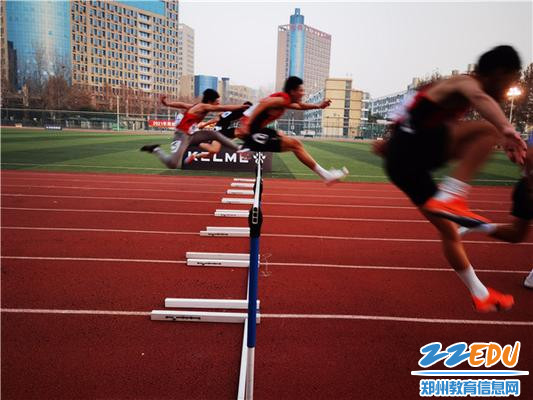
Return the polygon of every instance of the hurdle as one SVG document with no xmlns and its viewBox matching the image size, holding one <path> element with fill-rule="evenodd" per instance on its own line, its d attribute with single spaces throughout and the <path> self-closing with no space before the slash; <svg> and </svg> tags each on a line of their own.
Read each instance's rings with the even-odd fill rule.
<svg viewBox="0 0 533 400">
<path fill-rule="evenodd" d="M 232 182 L 230 186 L 234 188 L 252 188 L 254 187 L 254 183 L 248 183 L 238 182 L 234 182 L 233 184 Z"/>
<path fill-rule="evenodd" d="M 248 218 L 249 212 L 248 210 L 233 210 L 221 209 L 217 209 L 214 214 L 215 216 L 222 217 L 246 218 Z"/>
<path fill-rule="evenodd" d="M 253 195 L 255 191 L 251 190 L 246 190 L 232 189 L 228 189 L 226 193 L 228 194 L 243 195 Z"/>
<path fill-rule="evenodd" d="M 224 267 L 242 267 L 246 268 L 249 267 L 249 254 L 243 253 L 213 253 L 191 252 L 186 252 L 186 264 L 189 266 L 201 266 Z"/>
<path fill-rule="evenodd" d="M 249 267 L 246 299 L 165 298 L 165 310 L 152 310 L 150 317 L 152 321 L 181 322 L 207 322 L 230 323 L 243 323 L 243 336 L 237 396 L 237 400 L 253 400 L 254 363 L 255 359 L 256 331 L 256 325 L 260 323 L 260 302 L 257 295 L 259 260 L 259 240 L 262 221 L 262 214 L 260 205 L 262 190 L 262 165 L 265 158 L 262 153 L 255 153 L 254 157 L 256 164 L 256 179 L 235 178 L 235 182 L 254 182 L 254 197 L 238 204 L 252 204 L 251 210 L 215 210 L 215 216 L 241 217 L 248 217 L 248 227 L 207 227 L 205 231 L 200 232 L 200 236 L 250 236 L 250 253 L 242 253 L 186 252 L 187 265 L 194 266 L 208 266 Z M 227 310 L 225 311 L 202 311 L 204 310 Z M 246 312 L 237 312 L 241 310 Z"/>
<path fill-rule="evenodd" d="M 254 200 L 252 199 L 254 198 L 222 198 L 221 202 L 227 204 L 243 204 L 252 205 Z"/>
</svg>

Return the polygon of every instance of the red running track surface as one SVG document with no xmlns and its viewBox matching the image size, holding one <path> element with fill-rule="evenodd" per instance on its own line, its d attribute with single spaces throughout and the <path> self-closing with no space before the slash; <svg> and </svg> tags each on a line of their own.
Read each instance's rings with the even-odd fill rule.
<svg viewBox="0 0 533 400">
<path fill-rule="evenodd" d="M 244 298 L 246 293 L 246 270 L 186 267 L 185 251 L 248 252 L 247 238 L 199 238 L 198 232 L 208 226 L 245 226 L 246 220 L 214 217 L 214 209 L 247 209 L 246 205 L 220 204 L 221 197 L 248 197 L 226 194 L 231 178 L 51 173 L 2 171 L 2 399 L 228 399 L 236 397 L 242 335 L 242 325 L 152 322 L 149 318 L 150 309 L 161 309 L 164 297 Z M 439 340 L 446 346 L 456 342 L 496 341 L 503 345 L 522 341 L 521 360 L 515 369 L 533 369 L 533 293 L 520 285 L 533 263 L 533 235 L 520 245 L 503 244 L 479 234 L 466 238 L 466 248 L 483 282 L 514 295 L 517 303 L 510 313 L 480 315 L 473 312 L 467 292 L 441 255 L 438 236 L 398 190 L 387 184 L 341 184 L 328 188 L 315 181 L 266 180 L 259 288 L 263 319 L 258 328 L 255 376 L 256 399 L 418 399 L 419 378 L 409 374 L 418 368 L 420 346 Z M 476 187 L 471 195 L 472 206 L 496 221 L 507 221 L 510 204 L 510 187 Z M 531 376 L 521 377 L 523 399 L 533 395 Z"/>
</svg>

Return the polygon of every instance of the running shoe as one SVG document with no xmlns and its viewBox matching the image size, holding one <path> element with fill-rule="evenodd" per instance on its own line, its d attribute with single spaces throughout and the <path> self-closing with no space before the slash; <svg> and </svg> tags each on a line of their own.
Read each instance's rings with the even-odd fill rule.
<svg viewBox="0 0 533 400">
<path fill-rule="evenodd" d="M 487 288 L 489 292 L 488 298 L 482 300 L 473 296 L 472 297 L 473 301 L 476 311 L 485 313 L 495 311 L 502 311 L 511 309 L 514 304 L 514 299 L 512 295 L 507 295 L 499 292 L 491 288 Z"/>
<path fill-rule="evenodd" d="M 152 145 L 146 145 L 142 147 L 141 147 L 140 151 L 148 152 L 149 153 L 153 153 L 156 149 L 160 147 L 160 145 L 159 144 L 156 144 Z"/>
<path fill-rule="evenodd" d="M 438 200 L 435 198 L 431 198 L 423 205 L 423 209 L 433 214 L 450 220 L 460 225 L 470 228 L 478 226 L 487 223 L 491 222 L 486 218 L 474 213 L 469 209 L 465 199 L 459 196 L 453 196 L 445 201 Z"/>
<path fill-rule="evenodd" d="M 338 170 L 336 169 L 330 169 L 328 178 L 324 179 L 324 181 L 327 185 L 331 185 L 338 182 L 342 179 L 347 176 L 349 172 L 347 168 L 346 167 L 342 167 L 342 168 Z"/>
<path fill-rule="evenodd" d="M 189 164 L 195 161 L 196 160 L 196 156 L 193 152 L 193 154 L 189 155 L 184 161 L 185 164 Z"/>
</svg>

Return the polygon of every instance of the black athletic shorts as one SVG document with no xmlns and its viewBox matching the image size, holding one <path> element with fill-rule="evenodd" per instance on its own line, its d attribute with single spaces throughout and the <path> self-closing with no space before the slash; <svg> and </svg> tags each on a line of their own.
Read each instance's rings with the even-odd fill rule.
<svg viewBox="0 0 533 400">
<path fill-rule="evenodd" d="M 533 220 L 533 188 L 528 188 L 527 178 L 525 177 L 518 181 L 514 188 L 512 199 L 513 201 L 512 211 L 511 214 L 515 217 L 525 220 Z"/>
<path fill-rule="evenodd" d="M 387 145 L 385 157 L 385 170 L 391 181 L 407 195 L 416 206 L 422 205 L 436 193 L 438 188 L 432 177 L 431 172 L 445 164 L 449 159 L 450 134 L 446 125 L 442 124 L 428 129 L 405 129 L 399 125 L 395 127 Z"/>
<path fill-rule="evenodd" d="M 278 135 L 276 130 L 269 128 L 262 128 L 250 130 L 250 134 L 245 138 L 243 147 L 247 147 L 253 151 L 264 152 L 281 152 L 281 137 Z"/>
<path fill-rule="evenodd" d="M 236 137 L 235 134 L 235 128 L 229 128 L 227 129 L 222 129 L 218 130 L 221 134 L 230 139 L 234 139 Z"/>
</svg>

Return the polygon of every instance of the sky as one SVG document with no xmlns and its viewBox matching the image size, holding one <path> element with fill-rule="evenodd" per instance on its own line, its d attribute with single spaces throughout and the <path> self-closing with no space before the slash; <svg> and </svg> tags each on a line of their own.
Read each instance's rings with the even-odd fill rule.
<svg viewBox="0 0 533 400">
<path fill-rule="evenodd" d="M 289 18 L 297 6 L 305 17 L 305 24 L 333 35 L 329 77 L 352 77 L 354 87 L 371 93 L 372 98 L 404 90 L 414 77 L 423 77 L 437 71 L 447 75 L 454 69 L 465 71 L 469 63 L 474 63 L 483 52 L 499 44 L 511 44 L 519 51 L 524 65 L 533 62 L 533 1 L 472 1 L 424 2 L 374 1 L 358 2 L 272 1 L 268 2 L 252 1 L 243 2 L 180 0 L 180 22 L 191 26 L 195 31 L 195 74 L 200 74 L 230 77 L 230 84 L 241 84 L 256 88 L 274 85 L 275 78 L 277 43 L 277 25 L 289 24 Z"/>
</svg>

